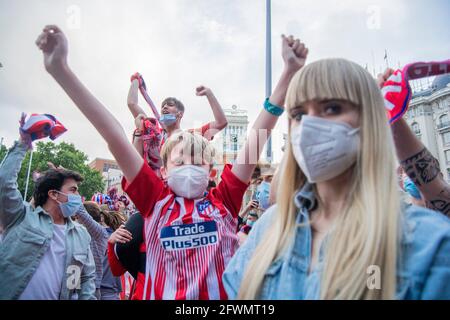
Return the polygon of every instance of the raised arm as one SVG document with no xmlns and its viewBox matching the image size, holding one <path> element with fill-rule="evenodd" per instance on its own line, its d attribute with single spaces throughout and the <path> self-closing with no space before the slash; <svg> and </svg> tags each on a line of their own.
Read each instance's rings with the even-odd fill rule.
<svg viewBox="0 0 450 320">
<path fill-rule="evenodd" d="M 196 88 L 196 96 L 206 96 L 213 112 L 214 118 L 215 120 L 209 123 L 209 129 L 206 135 L 208 140 L 219 132 L 227 126 L 228 122 L 224 112 L 220 104 L 210 88 L 204 86 L 200 86 Z"/>
<path fill-rule="evenodd" d="M 147 116 L 144 111 L 138 104 L 139 83 L 138 79 L 134 79 L 131 83 L 130 88 L 128 93 L 127 102 L 128 107 L 133 116 L 134 120 L 135 119 L 141 114 L 147 117 Z"/>
<path fill-rule="evenodd" d="M 424 197 L 425 203 L 428 208 L 434 210 L 439 211 L 450 217 L 450 185 L 445 182 L 440 170 L 438 161 L 420 141 L 412 131 L 404 119 L 400 119 L 392 125 L 391 129 L 393 133 L 397 156 L 405 173 L 409 176 Z"/>
<path fill-rule="evenodd" d="M 236 162 L 233 166 L 232 171 L 242 182 L 247 183 L 249 182 L 263 148 L 273 128 L 274 128 L 279 117 L 263 109 L 257 118 L 250 132 L 244 147 L 240 151 L 237 156 Z M 308 49 L 298 39 L 294 40 L 292 36 L 288 37 L 282 36 L 282 55 L 284 62 L 284 69 L 276 87 L 269 99 L 270 104 L 283 108 L 286 94 L 289 84 L 293 76 L 300 68 L 304 66 L 308 52 Z"/>
<path fill-rule="evenodd" d="M 450 217 L 450 185 L 444 181 L 443 177 L 440 171 L 439 163 L 416 136 L 402 117 L 391 125 L 397 156 L 405 173 L 410 177 L 423 196 L 427 207 L 430 209 L 439 211 Z M 382 87 L 384 83 L 395 70 L 389 69 L 383 74 L 378 76 L 378 84 Z"/>
<path fill-rule="evenodd" d="M 133 134 L 133 139 L 132 141 L 133 145 L 139 154 L 145 159 L 144 154 L 143 143 L 144 127 L 143 122 L 146 117 L 144 114 L 139 114 L 135 119 L 135 123 L 136 129 Z"/>
<path fill-rule="evenodd" d="M 32 140 L 30 135 L 21 130 L 25 124 L 26 113 L 22 113 L 20 121 L 19 120 L 20 126 L 19 132 L 20 138 L 7 153 L 0 166 L 0 227 L 4 230 L 6 230 L 22 219 L 26 212 L 22 196 L 19 190 L 17 181 L 23 160 L 25 157 L 27 151 L 32 148 Z"/>
<path fill-rule="evenodd" d="M 107 241 L 109 237 L 108 233 L 106 230 L 100 223 L 96 222 L 86 210 L 84 206 L 81 206 L 77 213 L 77 217 L 80 222 L 85 226 L 88 232 L 92 239 L 98 242 L 100 241 L 104 241 L 103 245 L 106 251 L 106 249 Z"/>
<path fill-rule="evenodd" d="M 123 172 L 126 178 L 130 183 L 136 177 L 143 164 L 143 159 L 128 140 L 126 135 L 120 124 L 115 118 L 89 91 L 81 82 L 68 66 L 67 61 L 68 47 L 66 37 L 57 26 L 51 25 L 45 27 L 42 33 L 35 42 L 44 54 L 44 63 L 47 70 L 59 84 L 86 117 L 94 126 L 107 143 L 109 148 Z"/>
<path fill-rule="evenodd" d="M 28 145 L 20 141 L 15 143 L 14 146 L 10 149 L 0 169 L 0 224 L 5 231 L 22 218 L 25 214 L 25 208 L 22 196 L 18 188 L 17 180 L 19 171 L 20 171 L 22 162 L 28 149 Z"/>
</svg>

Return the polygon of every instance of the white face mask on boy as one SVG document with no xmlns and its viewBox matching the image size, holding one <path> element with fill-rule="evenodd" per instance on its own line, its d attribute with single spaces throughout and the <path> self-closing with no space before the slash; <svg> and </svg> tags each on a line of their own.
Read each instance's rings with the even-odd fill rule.
<svg viewBox="0 0 450 320">
<path fill-rule="evenodd" d="M 355 163 L 360 144 L 359 128 L 353 128 L 346 123 L 328 120 L 313 116 L 303 116 L 299 125 L 291 131 L 291 140 L 294 157 L 307 178 L 309 182 L 313 183 L 325 181 L 334 178 L 342 173 Z"/>
<path fill-rule="evenodd" d="M 181 165 L 183 166 L 176 167 L 170 170 L 168 177 L 167 182 L 169 186 L 176 195 L 179 196 L 190 199 L 195 199 L 201 197 L 207 189 L 209 177 L 209 172 L 203 168 L 199 166 L 191 165 Z"/>
</svg>

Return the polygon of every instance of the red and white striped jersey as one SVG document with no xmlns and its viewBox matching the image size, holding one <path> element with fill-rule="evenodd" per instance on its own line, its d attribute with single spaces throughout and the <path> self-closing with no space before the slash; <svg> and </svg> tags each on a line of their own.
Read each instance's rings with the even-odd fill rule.
<svg viewBox="0 0 450 320">
<path fill-rule="evenodd" d="M 217 187 L 212 189 L 204 198 L 194 200 L 176 196 L 155 174 L 145 162 L 137 177 L 129 185 L 125 179 L 121 182 L 123 187 L 145 219 L 145 239 L 147 251 L 145 281 L 142 299 L 227 299 L 222 280 L 222 275 L 226 266 L 238 247 L 238 238 L 236 234 L 237 218 L 247 185 L 238 179 L 231 171 L 231 165 L 225 166 L 221 181 Z"/>
<path fill-rule="evenodd" d="M 126 272 L 124 274 L 120 276 L 121 286 L 122 286 L 122 290 L 119 295 L 121 301 L 122 300 L 130 300 L 131 292 L 131 290 L 133 286 L 135 280 L 133 278 L 130 273 Z"/>
</svg>

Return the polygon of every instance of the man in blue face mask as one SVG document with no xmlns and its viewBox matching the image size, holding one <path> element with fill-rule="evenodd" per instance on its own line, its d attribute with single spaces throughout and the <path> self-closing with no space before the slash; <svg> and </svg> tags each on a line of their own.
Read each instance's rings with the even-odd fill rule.
<svg viewBox="0 0 450 320">
<path fill-rule="evenodd" d="M 151 148 L 144 148 L 144 140 L 148 133 L 148 128 L 146 128 L 145 121 L 148 117 L 144 110 L 138 105 L 138 99 L 139 81 L 134 79 L 130 87 L 127 102 L 129 109 L 135 119 L 136 130 L 133 135 L 133 144 L 138 151 L 149 163 L 152 168 L 152 159 L 158 156 L 160 149 L 171 135 L 181 129 L 181 122 L 184 114 L 185 108 L 182 102 L 173 97 L 166 98 L 161 104 L 160 117 L 159 121 L 163 129 L 160 146 L 156 152 Z M 227 126 L 228 122 L 222 107 L 210 88 L 204 86 L 200 86 L 195 89 L 196 96 L 206 96 L 214 116 L 214 121 L 209 122 L 198 128 L 189 129 L 187 131 L 199 133 L 208 140 L 212 140 L 214 136 Z"/>
<path fill-rule="evenodd" d="M 9 152 L 0 168 L 0 222 L 4 230 L 0 252 L 0 300 L 22 299 L 26 300 L 89 299 L 95 299 L 95 266 L 90 247 L 90 237 L 85 228 L 69 219 L 82 207 L 81 197 L 78 192 L 78 185 L 83 179 L 78 173 L 64 169 L 51 169 L 42 174 L 35 183 L 35 188 L 33 196 L 34 206 L 23 200 L 17 184 L 17 179 L 23 159 L 31 145 L 27 136 L 22 134 L 20 141 L 16 142 Z"/>
<path fill-rule="evenodd" d="M 416 186 L 411 179 L 407 176 L 403 178 L 403 188 L 411 197 L 411 203 L 415 205 L 424 207 L 426 206 L 424 201 L 420 192 Z"/>
<path fill-rule="evenodd" d="M 271 183 L 273 176 L 274 170 L 271 168 L 263 168 L 261 175 L 262 180 L 261 182 L 257 187 L 256 195 L 257 199 L 259 202 L 259 207 L 262 211 L 262 212 L 271 206 L 270 199 Z"/>
</svg>

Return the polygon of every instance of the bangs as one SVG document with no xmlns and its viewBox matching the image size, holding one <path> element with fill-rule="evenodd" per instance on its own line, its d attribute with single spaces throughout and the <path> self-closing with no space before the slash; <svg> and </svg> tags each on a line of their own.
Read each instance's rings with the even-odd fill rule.
<svg viewBox="0 0 450 320">
<path fill-rule="evenodd" d="M 161 151 L 161 155 L 163 162 L 164 166 L 166 166 L 169 159 L 172 151 L 177 145 L 181 144 L 181 151 L 180 155 L 187 154 L 191 157 L 192 164 L 213 164 L 215 155 L 215 149 L 204 137 L 199 134 L 181 130 L 178 132 L 173 134 L 164 145 Z"/>
<path fill-rule="evenodd" d="M 358 106 L 362 106 L 362 93 L 361 87 L 362 79 L 367 79 L 368 72 L 357 64 L 344 59 L 325 59 L 308 64 L 296 74 L 291 82 L 287 93 L 286 104 L 288 111 L 293 108 L 309 101 L 336 100 L 343 100 L 348 101 Z"/>
</svg>

